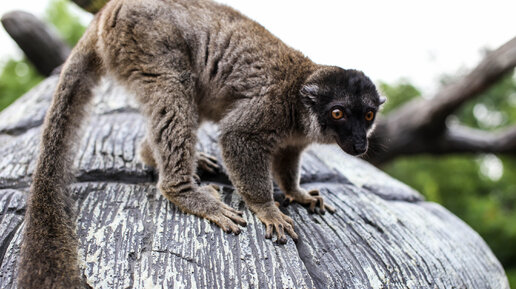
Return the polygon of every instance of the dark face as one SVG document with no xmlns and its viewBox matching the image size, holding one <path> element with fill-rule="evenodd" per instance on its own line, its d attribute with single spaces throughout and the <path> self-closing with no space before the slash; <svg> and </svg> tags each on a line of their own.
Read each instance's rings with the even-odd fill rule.
<svg viewBox="0 0 516 289">
<path fill-rule="evenodd" d="M 310 76 L 301 90 L 301 94 L 305 97 L 306 103 L 316 115 L 323 135 L 334 138 L 336 143 L 347 153 L 353 155 L 360 155 L 366 153 L 368 146 L 368 132 L 372 130 L 374 121 L 380 105 L 386 100 L 379 96 L 375 86 L 369 78 L 359 71 L 353 70 L 346 70 L 336 67 L 324 67 Z"/>
</svg>

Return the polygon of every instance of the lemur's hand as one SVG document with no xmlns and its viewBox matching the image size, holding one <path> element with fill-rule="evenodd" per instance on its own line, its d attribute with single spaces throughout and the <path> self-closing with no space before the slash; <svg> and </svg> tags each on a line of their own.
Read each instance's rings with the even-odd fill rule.
<svg viewBox="0 0 516 289">
<path fill-rule="evenodd" d="M 264 223 L 266 227 L 266 231 L 265 238 L 270 239 L 272 238 L 273 232 L 275 232 L 277 236 L 277 242 L 281 244 L 285 244 L 287 242 L 287 238 L 285 234 L 285 231 L 291 236 L 294 241 L 297 241 L 298 237 L 294 230 L 294 223 L 292 219 L 288 216 L 282 213 L 279 209 L 274 202 L 269 202 L 265 204 L 258 204 L 250 205 L 251 210 L 255 213 L 260 220 Z"/>
<path fill-rule="evenodd" d="M 299 188 L 298 190 L 291 192 L 286 193 L 285 199 L 287 204 L 294 202 L 299 203 L 303 205 L 308 205 L 308 212 L 313 213 L 325 214 L 326 210 L 333 214 L 337 210 L 329 205 L 325 203 L 323 197 L 320 195 L 318 190 L 312 190 L 308 192 L 305 190 Z M 315 210 L 317 206 L 318 210 Z"/>
</svg>

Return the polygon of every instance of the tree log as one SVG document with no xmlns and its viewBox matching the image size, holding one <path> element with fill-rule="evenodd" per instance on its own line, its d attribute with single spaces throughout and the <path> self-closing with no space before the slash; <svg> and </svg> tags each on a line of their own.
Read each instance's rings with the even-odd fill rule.
<svg viewBox="0 0 516 289">
<path fill-rule="evenodd" d="M 13 11 L 3 15 L 1 21 L 3 26 L 8 33 L 23 51 L 29 60 L 42 75 L 48 76 L 59 66 L 65 61 L 71 51 L 69 46 L 46 24 L 31 14 L 23 11 Z"/>
<path fill-rule="evenodd" d="M 181 212 L 156 190 L 156 172 L 142 164 L 137 157 L 138 144 L 145 134 L 145 123 L 136 106 L 124 90 L 106 80 L 96 92 L 93 114 L 83 132 L 83 139 L 78 144 L 75 160 L 76 180 L 70 187 L 77 213 L 77 230 L 80 241 L 80 266 L 89 286 L 96 288 L 398 288 L 510 288 L 503 268 L 482 239 L 471 228 L 438 204 L 426 202 L 419 193 L 386 175 L 366 162 L 346 155 L 335 146 L 312 146 L 303 156 L 301 168 L 301 186 L 306 189 L 318 188 L 329 204 L 337 208 L 337 213 L 320 216 L 308 214 L 307 209 L 296 204 L 280 208 L 294 219 L 299 241 L 280 246 L 264 238 L 265 227 L 247 208 L 223 172 L 213 175 L 200 172 L 202 182 L 220 184 L 223 200 L 232 207 L 243 210 L 248 226 L 237 236 L 227 234 L 210 222 Z M 37 156 L 41 124 L 58 79 L 54 75 L 9 107 L 0 114 L 0 259 L 0 288 L 14 288 L 26 196 Z M 213 125 L 205 125 L 200 128 L 198 150 L 220 157 L 217 143 L 217 128 Z M 276 197 L 280 200 L 283 195 L 276 187 Z"/>
<path fill-rule="evenodd" d="M 368 157 L 369 161 L 377 165 L 387 162 L 401 155 L 411 155 L 425 153 L 441 154 L 474 152 L 516 153 L 516 139 L 514 135 L 515 127 L 506 129 L 506 133 L 491 134 L 461 127 L 450 128 L 446 124 L 446 118 L 461 106 L 461 105 L 479 95 L 509 72 L 513 70 L 516 65 L 516 38 L 513 39 L 491 52 L 468 74 L 459 80 L 444 87 L 433 97 L 416 99 L 391 112 L 386 116 L 379 119 L 376 131 L 371 141 L 372 149 Z M 489 137 L 484 140 L 480 139 L 486 136 Z M 504 144 L 499 146 L 498 141 Z"/>
</svg>

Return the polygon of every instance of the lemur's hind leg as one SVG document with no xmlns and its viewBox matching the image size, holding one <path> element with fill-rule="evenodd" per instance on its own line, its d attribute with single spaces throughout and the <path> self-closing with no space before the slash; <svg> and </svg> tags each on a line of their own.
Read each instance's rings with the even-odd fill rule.
<svg viewBox="0 0 516 289">
<path fill-rule="evenodd" d="M 141 156 L 150 165 L 154 164 L 159 172 L 158 187 L 163 195 L 186 213 L 190 213 L 211 220 L 227 232 L 233 232 L 237 234 L 241 231 L 238 226 L 246 224 L 239 211 L 233 209 L 219 200 L 217 191 L 211 186 L 198 186 L 194 180 L 196 165 L 196 132 L 198 124 L 197 111 L 193 96 L 193 81 L 185 78 L 186 72 L 176 74 L 168 71 L 166 75 L 153 75 L 141 82 L 140 88 L 141 98 L 144 105 L 144 110 L 148 118 L 148 137 L 142 144 Z"/>
</svg>

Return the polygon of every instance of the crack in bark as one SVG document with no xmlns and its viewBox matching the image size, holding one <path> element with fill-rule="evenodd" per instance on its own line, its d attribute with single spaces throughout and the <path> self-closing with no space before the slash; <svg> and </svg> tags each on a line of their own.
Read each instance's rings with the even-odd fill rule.
<svg viewBox="0 0 516 289">
<path fill-rule="evenodd" d="M 6 253 L 9 246 L 14 237 L 16 236 L 19 229 L 23 223 L 23 220 L 20 220 L 20 221 L 7 236 L 4 241 L 3 244 L 0 245 L 0 264 L 2 264 Z"/>
</svg>

